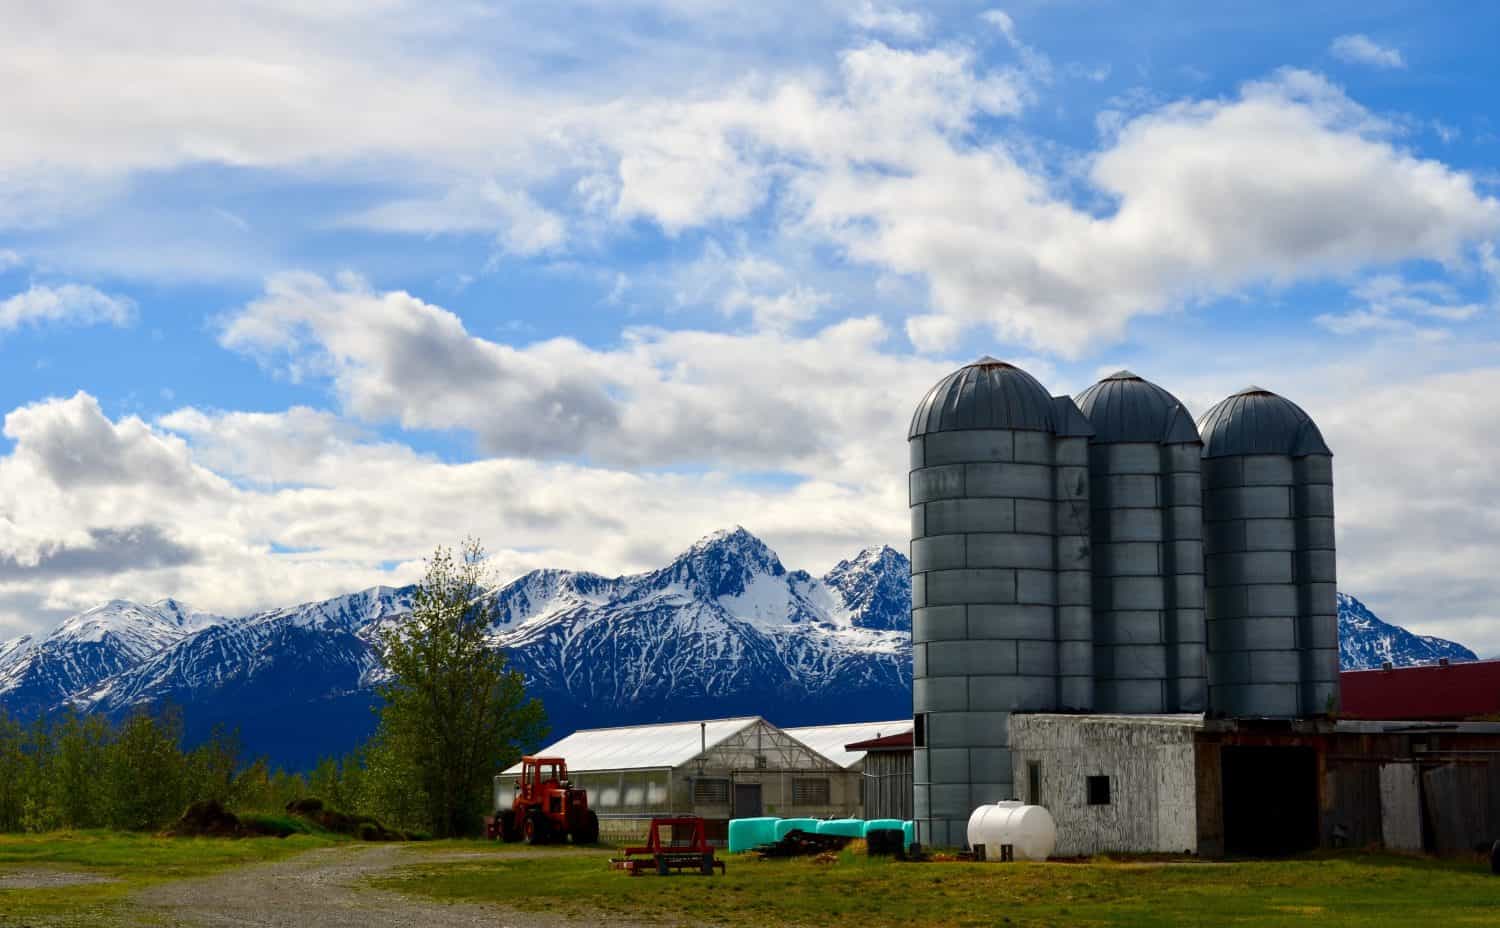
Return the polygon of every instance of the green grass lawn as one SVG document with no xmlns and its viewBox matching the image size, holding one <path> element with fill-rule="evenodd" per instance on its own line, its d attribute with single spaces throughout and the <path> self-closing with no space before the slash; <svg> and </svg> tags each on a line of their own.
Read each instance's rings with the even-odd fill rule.
<svg viewBox="0 0 1500 928">
<path fill-rule="evenodd" d="M 499 853 L 489 859 L 415 866 L 378 882 L 384 888 L 455 901 L 492 902 L 523 911 L 552 911 L 581 918 L 620 918 L 666 925 L 949 926 L 1234 926 L 1341 925 L 1365 927 L 1426 925 L 1500 925 L 1500 881 L 1477 862 L 1453 862 L 1375 855 L 1351 855 L 1268 862 L 1111 862 L 1035 864 L 900 863 L 845 854 L 834 864 L 729 858 L 727 876 L 633 877 L 609 870 L 599 856 L 547 855 L 531 859 Z"/>
<path fill-rule="evenodd" d="M 17 868 L 40 868 L 86 873 L 109 881 L 40 888 L 0 889 L 0 925 L 37 923 L 90 925 L 106 922 L 109 910 L 125 895 L 151 883 L 203 875 L 228 867 L 282 858 L 294 853 L 335 843 L 325 836 L 296 835 L 283 839 L 164 838 L 151 835 L 100 831 L 56 833 L 40 835 L 0 835 L 0 876 Z"/>
</svg>

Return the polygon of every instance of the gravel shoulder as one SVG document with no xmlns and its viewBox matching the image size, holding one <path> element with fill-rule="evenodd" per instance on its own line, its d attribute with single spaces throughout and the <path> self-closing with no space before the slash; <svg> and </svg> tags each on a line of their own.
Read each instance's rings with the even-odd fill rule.
<svg viewBox="0 0 1500 928">
<path fill-rule="evenodd" d="M 88 872 L 46 867 L 2 867 L 0 871 L 0 890 L 41 889 L 114 882 L 110 877 Z"/>
<path fill-rule="evenodd" d="M 594 919 L 573 920 L 535 913 L 517 913 L 491 905 L 451 904 L 422 900 L 364 885 L 365 881 L 409 865 L 494 859 L 496 855 L 488 852 L 427 852 L 405 845 L 384 844 L 342 846 L 312 851 L 283 861 L 246 866 L 207 877 L 161 884 L 142 891 L 125 906 L 126 923 L 206 928 L 213 926 L 264 926 L 268 928 L 407 928 L 418 926 L 437 928 L 564 928 L 598 924 Z M 527 850 L 506 853 L 507 858 L 528 856 Z"/>
</svg>

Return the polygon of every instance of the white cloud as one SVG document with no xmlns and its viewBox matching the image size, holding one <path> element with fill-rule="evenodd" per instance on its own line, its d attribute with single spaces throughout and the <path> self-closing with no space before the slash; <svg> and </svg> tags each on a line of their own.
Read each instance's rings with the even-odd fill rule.
<svg viewBox="0 0 1500 928">
<path fill-rule="evenodd" d="M 178 0 L 154 0 L 150 10 L 72 16 L 55 41 L 37 41 L 54 19 L 23 17 L 0 45 L 25 78 L 16 87 L 63 88 L 83 108 L 60 121 L 49 99 L 19 91 L 0 103 L 8 131 L 0 143 L 0 177 L 61 170 L 89 179 L 210 162 L 399 184 L 400 193 L 354 215 L 353 222 L 399 232 L 491 232 L 505 254 L 544 255 L 648 222 L 671 234 L 768 218 L 780 238 L 831 251 L 873 272 L 912 279 L 927 287 L 909 330 L 931 348 L 978 328 L 1010 342 L 1073 357 L 1122 335 L 1132 319 L 1264 283 L 1277 284 L 1361 272 L 1416 258 L 1453 262 L 1500 227 L 1500 206 L 1476 191 L 1472 176 L 1399 148 L 1380 121 L 1318 75 L 1286 70 L 1223 99 L 1185 100 L 1115 117 L 1103 148 L 1085 157 L 1083 175 L 1063 177 L 1004 119 L 1033 105 L 1052 76 L 1046 58 L 1020 44 L 1012 18 L 1000 9 L 982 15 L 1017 48 L 1016 66 L 987 66 L 960 43 L 903 50 L 872 41 L 840 53 L 834 69 L 796 65 L 727 69 L 689 86 L 647 74 L 628 92 L 603 76 L 614 56 L 641 58 L 614 36 L 578 82 L 565 74 L 527 83 L 548 44 L 498 59 L 474 37 L 497 38 L 488 14 L 473 6 L 440 12 L 403 0 L 312 12 L 237 3 L 208 14 Z M 668 3 L 643 6 L 727 47 L 726 36 L 773 35 L 782 8 Z M 765 321 L 807 315 L 816 295 L 752 295 L 740 303 Z M 593 37 L 591 17 L 567 5 L 541 13 L 549 42 L 567 42 L 564 19 Z M 871 4 L 813 4 L 805 15 L 816 20 L 901 12 Z M 452 54 L 434 61 L 419 50 L 446 43 Z M 172 91 L 186 82 L 214 92 L 185 96 Z M 537 37 L 530 19 L 519 17 L 516 36 Z M 236 52 L 202 56 L 222 38 Z"/>
<path fill-rule="evenodd" d="M 360 212 L 344 220 L 346 225 L 390 231 L 425 234 L 476 232 L 494 232 L 503 250 L 511 254 L 530 256 L 554 250 L 563 245 L 566 238 L 566 223 L 563 217 L 541 206 L 526 192 L 503 188 L 492 180 L 474 184 L 460 184 L 435 197 L 403 199 L 382 204 Z"/>
<path fill-rule="evenodd" d="M 618 347 L 597 350 L 563 338 L 517 347 L 477 337 L 453 313 L 403 292 L 378 293 L 354 276 L 332 283 L 308 274 L 273 277 L 264 296 L 228 317 L 220 341 L 297 378 L 328 377 L 346 413 L 371 423 L 395 422 L 408 429 L 455 429 L 473 432 L 491 453 L 536 458 L 581 456 L 617 466 L 698 466 L 785 470 L 806 475 L 837 473 L 866 478 L 899 458 L 902 423 L 889 417 L 952 367 L 950 362 L 908 359 L 885 349 L 890 333 L 875 319 L 846 319 L 800 339 L 774 329 L 739 334 L 641 329 L 627 331 Z M 744 281 L 780 271 L 743 260 L 739 272 Z"/>
<path fill-rule="evenodd" d="M 1364 34 L 1347 34 L 1334 38 L 1329 50 L 1336 58 L 1347 63 L 1358 64 L 1384 69 L 1399 69 L 1405 67 L 1405 62 L 1400 51 L 1392 47 L 1382 46 Z"/>
<path fill-rule="evenodd" d="M 741 250 L 732 252 L 711 240 L 697 259 L 676 269 L 669 280 L 669 287 L 677 304 L 684 307 L 711 305 L 731 316 L 748 314 L 758 329 L 783 330 L 815 318 L 833 303 L 833 296 L 827 291 L 800 281 L 792 270 L 775 260 Z"/>
<path fill-rule="evenodd" d="M 1011 16 L 1001 9 L 990 9 L 980 14 L 981 19 L 999 31 L 1011 45 L 1019 45 L 1019 40 L 1014 22 Z"/>
<path fill-rule="evenodd" d="M 1453 283 L 1446 280 L 1410 280 L 1398 274 L 1378 274 L 1361 281 L 1352 288 L 1351 295 L 1360 304 L 1349 312 L 1318 315 L 1316 322 L 1335 333 L 1343 335 L 1374 331 L 1403 332 L 1441 338 L 1451 333 L 1442 325 L 1473 321 L 1488 309 L 1485 302 L 1467 299 Z"/>
<path fill-rule="evenodd" d="M 871 0 L 861 0 L 851 15 L 851 21 L 860 28 L 872 32 L 879 32 L 906 39 L 919 39 L 925 35 L 929 27 L 927 17 L 919 12 L 909 11 L 894 7 L 878 6 Z"/>
<path fill-rule="evenodd" d="M 0 249 L 0 274 L 20 266 L 24 263 L 22 258 L 16 251 L 8 249 Z"/>
<path fill-rule="evenodd" d="M 899 542 L 905 527 L 905 487 L 900 475 L 874 483 L 847 482 L 843 473 L 785 484 L 758 484 L 715 472 L 650 474 L 572 464 L 500 459 L 448 464 L 399 445 L 362 441 L 356 428 L 323 412 L 299 408 L 280 413 L 177 411 L 156 427 L 132 418 L 110 420 L 92 397 L 83 395 L 25 406 L 6 417 L 6 434 L 16 445 L 0 464 L 0 622 L 33 628 L 38 615 L 11 613 L 18 603 L 52 612 L 81 609 L 109 598 L 179 596 L 201 608 L 232 614 L 333 595 L 375 583 L 409 582 L 433 546 L 471 533 L 487 540 L 502 580 L 543 565 L 617 572 L 658 566 L 701 534 L 738 522 L 765 536 L 793 565 L 822 570 L 874 540 Z M 102 562 L 120 548 L 114 570 Z M 890 457 L 905 458 L 899 437 Z"/>
<path fill-rule="evenodd" d="M 360 427 L 325 411 L 297 408 L 274 414 L 181 409 L 153 425 L 128 417 L 111 421 L 87 395 L 33 404 L 8 415 L 5 429 L 16 448 L 0 460 L 0 562 L 35 566 L 30 575 L 0 575 L 0 597 L 29 597 L 54 609 L 78 609 L 110 597 L 179 595 L 202 607 L 233 613 L 412 578 L 409 567 L 438 543 L 472 532 L 487 540 L 505 577 L 538 566 L 586 567 L 611 572 L 656 566 L 699 534 L 739 521 L 765 536 L 792 565 L 821 569 L 867 543 L 902 543 L 906 530 L 904 429 L 911 406 L 948 365 L 887 362 L 822 338 L 785 342 L 784 348 L 822 364 L 823 380 L 796 365 L 770 365 L 759 337 L 678 333 L 692 344 L 684 357 L 718 345 L 706 359 L 744 377 L 740 391 L 716 383 L 700 413 L 708 419 L 739 403 L 765 410 L 766 377 L 786 378 L 787 419 L 760 422 L 767 468 L 787 454 L 778 432 L 791 426 L 816 431 L 846 417 L 822 442 L 855 447 L 793 481 L 761 483 L 720 470 L 661 472 L 507 458 L 447 464 L 397 443 L 369 441 Z M 1264 344 L 1225 347 L 1208 373 L 1140 368 L 1200 411 L 1248 379 L 1260 380 L 1309 409 L 1336 453 L 1341 588 L 1360 596 L 1389 619 L 1488 651 L 1500 648 L 1493 565 L 1500 554 L 1500 477 L 1492 466 L 1493 436 L 1500 427 L 1500 378 L 1493 341 L 1426 343 L 1397 338 L 1372 348 L 1334 354 L 1268 356 Z M 125 562 L 114 572 L 40 570 L 49 556 L 103 548 L 103 540 L 153 538 L 162 555 Z M 1064 378 L 1031 360 L 1018 359 L 1056 391 Z M 645 405 L 639 413 L 654 417 L 664 407 Z"/>
<path fill-rule="evenodd" d="M 108 295 L 90 286 L 74 284 L 52 286 L 33 284 L 28 290 L 0 300 L 0 331 L 12 330 L 24 325 L 36 325 L 46 323 L 80 325 L 111 324 L 119 327 L 129 324 L 134 318 L 135 303 L 127 298 Z"/>
<path fill-rule="evenodd" d="M 1325 80 L 1304 72 L 1286 72 L 1267 82 L 1245 85 L 1238 99 L 1172 104 L 1124 123 L 1113 146 L 1093 157 L 1088 179 L 1116 205 L 1105 215 L 1093 215 L 1053 196 L 1047 179 L 1032 173 L 1001 149 L 941 143 L 912 144 L 906 157 L 892 157 L 871 171 L 840 165 L 798 187 L 809 205 L 807 221 L 840 242 L 858 259 L 927 279 L 936 311 L 963 324 L 923 328 L 955 335 L 965 326 L 984 325 L 1001 338 L 1075 357 L 1093 345 L 1120 337 L 1131 317 L 1173 309 L 1189 298 L 1228 293 L 1256 281 L 1290 282 L 1411 258 L 1457 260 L 1468 246 L 1500 228 L 1500 204 L 1477 193 L 1471 177 L 1401 151 L 1379 135 L 1379 123 Z"/>
</svg>

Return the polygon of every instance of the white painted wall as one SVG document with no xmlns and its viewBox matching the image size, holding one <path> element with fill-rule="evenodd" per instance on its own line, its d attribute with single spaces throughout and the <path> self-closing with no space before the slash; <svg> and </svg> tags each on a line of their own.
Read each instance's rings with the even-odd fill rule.
<svg viewBox="0 0 1500 928">
<path fill-rule="evenodd" d="M 1059 829 L 1056 856 L 1082 856 L 1112 853 L 1195 853 L 1197 846 L 1196 787 L 1194 736 L 1203 723 L 1198 716 L 1085 716 L 1013 714 L 1009 723 L 1015 782 L 1022 801 L 1034 801 L 1026 792 L 1029 782 L 1028 763 L 1040 763 L 1041 804 L 1051 812 Z M 1111 800 L 1108 805 L 1088 805 L 1087 778 L 1092 775 L 1110 776 Z"/>
</svg>

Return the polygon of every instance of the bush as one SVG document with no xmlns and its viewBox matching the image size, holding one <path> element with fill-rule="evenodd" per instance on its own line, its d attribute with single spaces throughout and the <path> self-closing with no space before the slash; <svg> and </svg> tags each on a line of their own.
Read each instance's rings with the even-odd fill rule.
<svg viewBox="0 0 1500 928">
<path fill-rule="evenodd" d="M 255 813 L 251 813 L 241 817 L 245 834 L 253 836 L 273 836 L 279 838 L 284 838 L 294 834 L 319 835 L 328 833 L 323 829 L 305 819 L 295 816 Z"/>
</svg>

